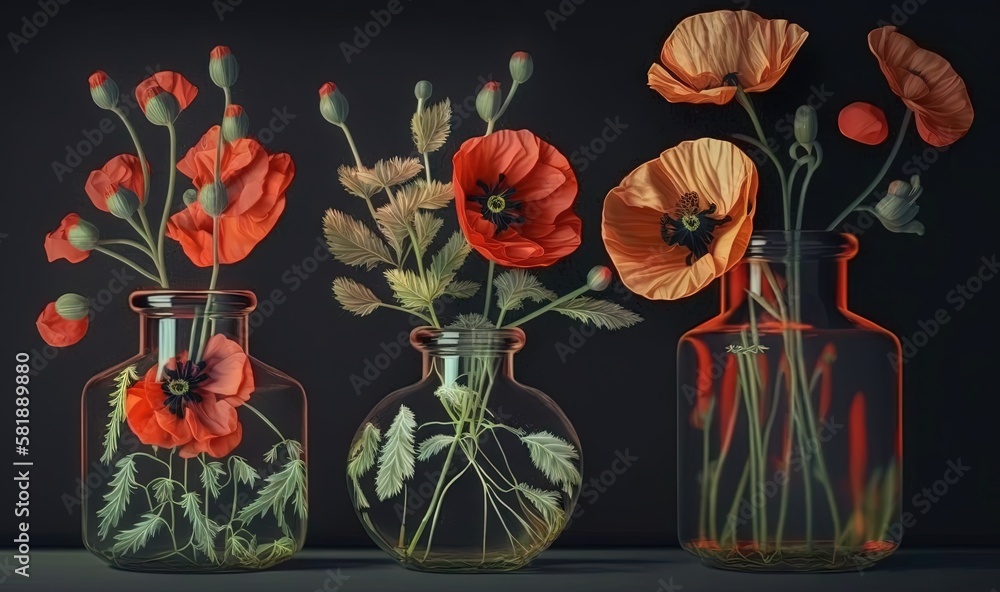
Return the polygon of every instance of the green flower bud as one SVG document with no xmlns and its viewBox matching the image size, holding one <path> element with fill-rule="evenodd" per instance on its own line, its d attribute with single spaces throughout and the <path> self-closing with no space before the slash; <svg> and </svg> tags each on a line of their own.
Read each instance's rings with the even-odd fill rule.
<svg viewBox="0 0 1000 592">
<path fill-rule="evenodd" d="M 489 122 L 495 118 L 499 112 L 502 104 L 502 94 L 500 84 L 495 81 L 488 81 L 480 91 L 476 99 L 476 105 L 477 111 L 480 116 L 485 122 Z"/>
<path fill-rule="evenodd" d="M 346 121 L 349 111 L 349 105 L 345 95 L 331 82 L 327 82 L 321 86 L 319 90 L 320 100 L 320 111 L 323 117 L 329 122 L 337 125 L 341 125 Z"/>
<path fill-rule="evenodd" d="M 205 213 L 213 217 L 217 217 L 223 213 L 229 203 L 228 193 L 224 184 L 220 181 L 214 181 L 201 188 L 198 195 L 198 201 Z"/>
<path fill-rule="evenodd" d="M 164 126 L 171 125 L 176 119 L 179 113 L 180 108 L 176 98 L 171 94 L 160 87 L 154 87 L 147 90 L 140 100 L 140 105 L 148 120 L 155 125 Z"/>
<path fill-rule="evenodd" d="M 139 207 L 140 201 L 137 195 L 129 189 L 120 185 L 116 192 L 107 198 L 106 203 L 110 212 L 115 216 L 121 219 L 131 219 Z"/>
<path fill-rule="evenodd" d="M 904 199 L 909 197 L 913 191 L 913 187 L 909 182 L 901 180 L 895 180 L 888 185 L 887 195 L 897 196 Z"/>
<path fill-rule="evenodd" d="M 794 120 L 794 134 L 797 142 L 803 146 L 810 152 L 812 151 L 812 144 L 816 139 L 818 131 L 818 123 L 815 109 L 807 105 L 803 105 L 797 109 Z"/>
<path fill-rule="evenodd" d="M 182 196 L 183 202 L 186 206 L 190 206 L 198 200 L 198 192 L 193 189 L 187 189 Z"/>
<path fill-rule="evenodd" d="M 211 51 L 209 69 L 211 78 L 214 83 L 221 88 L 230 88 L 235 84 L 238 76 L 238 64 L 236 59 L 228 47 L 224 46 L 217 46 Z"/>
<path fill-rule="evenodd" d="M 235 105 L 230 105 L 226 108 L 222 126 L 222 134 L 225 142 L 231 143 L 237 140 L 249 137 L 249 120 L 242 106 Z"/>
<path fill-rule="evenodd" d="M 512 79 L 516 82 L 523 83 L 530 79 L 533 73 L 533 61 L 531 56 L 526 52 L 520 51 L 514 53 L 510 60 L 509 66 Z"/>
<path fill-rule="evenodd" d="M 416 98 L 423 101 L 428 100 L 432 94 L 433 87 L 429 81 L 421 80 L 416 84 L 414 92 Z"/>
<path fill-rule="evenodd" d="M 105 72 L 101 71 L 96 71 L 88 78 L 92 98 L 97 105 L 103 109 L 110 110 L 117 107 L 119 99 L 119 90 L 115 82 L 109 78 Z"/>
<path fill-rule="evenodd" d="M 612 278 L 612 272 L 607 266 L 596 266 L 589 271 L 587 278 L 587 284 L 590 290 L 595 291 L 603 291 L 609 286 Z"/>
<path fill-rule="evenodd" d="M 70 228 L 67 233 L 67 239 L 72 246 L 81 251 L 91 251 L 96 247 L 99 240 L 100 234 L 98 228 L 92 224 L 82 219 L 78 219 L 75 225 Z"/>
<path fill-rule="evenodd" d="M 90 303 L 86 298 L 78 294 L 72 293 L 68 293 L 59 297 L 55 303 L 55 310 L 57 314 L 65 320 L 74 321 L 83 319 L 89 315 Z"/>
</svg>

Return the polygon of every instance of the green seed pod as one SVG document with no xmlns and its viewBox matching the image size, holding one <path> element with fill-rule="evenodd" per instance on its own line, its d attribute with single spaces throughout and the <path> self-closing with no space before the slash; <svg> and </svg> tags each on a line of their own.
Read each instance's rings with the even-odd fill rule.
<svg viewBox="0 0 1000 592">
<path fill-rule="evenodd" d="M 57 314 L 64 319 L 72 321 L 80 320 L 88 316 L 90 307 L 89 301 L 84 297 L 78 294 L 72 293 L 68 293 L 59 297 L 55 303 L 55 309 Z"/>
<path fill-rule="evenodd" d="M 133 191 L 121 185 L 116 192 L 107 198 L 106 204 L 113 215 L 121 219 L 130 220 L 140 206 L 140 202 L 138 197 Z"/>
<path fill-rule="evenodd" d="M 502 94 L 500 84 L 494 80 L 486 83 L 480 91 L 476 99 L 476 105 L 477 111 L 483 121 L 488 122 L 494 119 L 498 114 L 502 104 Z"/>
<path fill-rule="evenodd" d="M 99 240 L 100 234 L 98 228 L 92 224 L 80 218 L 75 225 L 68 230 L 67 237 L 68 242 L 75 248 L 81 251 L 91 251 L 96 247 Z"/>
<path fill-rule="evenodd" d="M 215 181 L 204 186 L 200 191 L 198 195 L 198 201 L 205 213 L 213 217 L 217 217 L 221 215 L 229 204 L 228 193 L 224 185 L 221 181 Z"/>
</svg>

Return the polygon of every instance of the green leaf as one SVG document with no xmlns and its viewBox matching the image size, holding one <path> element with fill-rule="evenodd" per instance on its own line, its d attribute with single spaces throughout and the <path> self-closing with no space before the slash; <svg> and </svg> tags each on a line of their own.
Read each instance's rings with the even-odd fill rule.
<svg viewBox="0 0 1000 592">
<path fill-rule="evenodd" d="M 542 431 L 522 436 L 520 440 L 528 447 L 532 463 L 555 485 L 562 486 L 568 493 L 572 492 L 572 487 L 581 484 L 581 475 L 574 461 L 578 461 L 580 457 L 574 446 L 567 441 L 547 431 Z"/>
<path fill-rule="evenodd" d="M 203 462 L 203 466 L 200 478 L 201 482 L 207 493 L 209 499 L 214 499 L 218 497 L 220 490 L 220 478 L 226 475 L 225 471 L 221 462 L 213 461 L 206 463 Z"/>
<path fill-rule="evenodd" d="M 145 513 L 133 528 L 122 531 L 114 536 L 115 543 L 112 549 L 116 554 L 120 554 L 132 552 L 137 552 L 147 544 L 150 538 L 154 537 L 158 532 L 160 527 L 167 524 L 157 513 Z"/>
<path fill-rule="evenodd" d="M 547 491 L 539 489 L 523 484 L 517 484 L 516 489 L 522 493 L 538 510 L 548 527 L 548 536 L 559 532 L 563 525 L 565 513 L 559 502 L 560 493 L 555 491 Z"/>
<path fill-rule="evenodd" d="M 154 497 L 158 503 L 163 504 L 168 502 L 172 502 L 175 483 L 173 480 L 166 478 L 160 478 L 153 481 L 152 486 L 154 493 Z"/>
<path fill-rule="evenodd" d="M 394 420 L 387 431 L 378 462 L 378 471 L 376 477 L 376 493 L 379 499 L 383 501 L 397 495 L 403 488 L 403 482 L 413 476 L 415 468 L 414 447 L 414 434 L 416 427 L 415 417 L 412 411 L 405 405 L 401 405 Z"/>
<path fill-rule="evenodd" d="M 358 316 L 365 316 L 376 310 L 383 302 L 368 288 L 346 277 L 334 279 L 333 288 L 335 297 L 344 309 Z"/>
<path fill-rule="evenodd" d="M 295 542 L 292 538 L 285 536 L 271 543 L 266 543 L 257 547 L 256 551 L 256 555 L 262 567 L 273 565 L 291 556 L 295 553 Z"/>
<path fill-rule="evenodd" d="M 359 508 L 368 508 L 370 505 L 360 486 L 360 478 L 364 475 L 374 466 L 381 438 L 381 432 L 373 423 L 368 422 L 364 427 L 360 436 L 352 446 L 349 456 L 347 467 L 347 473 L 354 487 L 356 502 Z"/>
<path fill-rule="evenodd" d="M 328 209 L 323 220 L 324 231 L 329 249 L 336 259 L 346 264 L 371 269 L 382 263 L 389 265 L 395 264 L 386 244 L 373 233 L 369 228 L 359 221 L 344 213 L 334 209 Z"/>
<path fill-rule="evenodd" d="M 409 228 L 413 220 L 416 207 L 408 204 L 403 200 L 395 198 L 376 210 L 375 218 L 383 235 L 396 253 L 400 259 L 409 238 Z"/>
<path fill-rule="evenodd" d="M 454 329 L 494 329 L 494 324 L 488 318 L 481 314 L 477 313 L 469 313 L 465 314 L 459 314 L 455 319 L 447 328 Z"/>
<path fill-rule="evenodd" d="M 515 310 L 521 308 L 525 300 L 530 300 L 534 302 L 539 302 L 555 300 L 557 295 L 543 286 L 534 276 L 522 269 L 513 269 L 499 274 L 495 277 L 494 282 L 496 289 L 498 305 L 501 310 Z"/>
<path fill-rule="evenodd" d="M 257 517 L 265 517 L 270 510 L 275 516 L 279 527 L 286 527 L 286 512 L 290 503 L 301 520 L 305 520 L 307 514 L 306 491 L 306 466 L 304 461 L 298 458 L 292 458 L 285 463 L 280 470 L 267 476 L 265 480 L 265 484 L 253 501 L 240 510 L 238 517 L 245 524 Z"/>
<path fill-rule="evenodd" d="M 433 179 L 429 184 L 424 180 L 419 180 L 400 188 L 397 192 L 397 196 L 409 206 L 419 209 L 425 209 L 429 210 L 440 209 L 448 206 L 454 198 L 453 186 L 451 182 L 444 184 Z"/>
<path fill-rule="evenodd" d="M 450 446 L 456 439 L 455 435 L 438 434 L 429 437 L 420 443 L 418 450 L 418 460 L 423 461 L 427 461 L 432 457 Z"/>
<path fill-rule="evenodd" d="M 610 301 L 600 300 L 581 296 L 568 301 L 551 309 L 576 320 L 592 324 L 600 328 L 615 330 L 632 326 L 642 321 L 642 317 Z"/>
<path fill-rule="evenodd" d="M 396 269 L 390 269 L 385 272 L 385 277 L 397 300 L 403 308 L 415 312 L 421 312 L 428 309 L 432 301 L 432 295 L 430 289 L 418 275 L 410 270 Z"/>
<path fill-rule="evenodd" d="M 471 298 L 478 292 L 480 285 L 479 283 L 470 281 L 453 281 L 445 288 L 444 293 L 455 298 L 464 299 Z"/>
<path fill-rule="evenodd" d="M 222 527 L 202 513 L 200 499 L 196 491 L 182 494 L 181 503 L 185 516 L 191 524 L 192 530 L 192 545 L 196 550 L 201 552 L 211 561 L 216 561 L 217 555 L 214 546 L 214 541 Z"/>
<path fill-rule="evenodd" d="M 233 476 L 238 483 L 247 484 L 252 488 L 256 482 L 260 477 L 259 473 L 244 459 L 238 456 L 232 456 L 231 460 L 233 464 L 232 469 Z"/>
<path fill-rule="evenodd" d="M 427 212 L 418 211 L 414 217 L 414 233 L 421 253 L 426 253 L 443 225 L 443 220 Z"/>
<path fill-rule="evenodd" d="M 225 537 L 225 556 L 227 560 L 234 560 L 239 564 L 245 566 L 249 566 L 257 564 L 256 559 L 256 544 L 254 540 L 249 540 L 237 532 Z"/>
<path fill-rule="evenodd" d="M 133 364 L 122 370 L 114 379 L 116 385 L 115 390 L 111 395 L 109 403 L 111 410 L 108 416 L 108 422 L 104 438 L 104 451 L 100 460 L 106 465 L 111 463 L 117 451 L 120 438 L 121 426 L 125 421 L 125 406 L 128 389 L 138 381 L 139 377 L 136 371 L 136 365 Z"/>
<path fill-rule="evenodd" d="M 435 391 L 435 395 L 450 411 L 453 416 L 461 418 L 463 410 L 474 404 L 478 401 L 478 395 L 476 391 L 466 386 L 455 384 L 448 386 L 439 386 Z"/>
<path fill-rule="evenodd" d="M 452 111 L 449 98 L 440 102 L 417 111 L 411 119 L 411 130 L 415 147 L 419 153 L 429 153 L 437 151 L 445 144 L 451 130 Z"/>
<path fill-rule="evenodd" d="M 447 242 L 438 253 L 433 256 L 431 264 L 431 270 L 439 277 L 445 277 L 456 272 L 464 263 L 471 250 L 471 248 L 461 232 L 454 232 Z"/>
<path fill-rule="evenodd" d="M 126 509 L 132 493 L 137 487 L 136 475 L 137 471 L 132 455 L 128 455 L 119 460 L 115 465 L 118 469 L 109 483 L 111 490 L 103 496 L 105 504 L 96 514 L 100 519 L 98 533 L 101 540 L 105 539 L 110 529 L 117 526 Z"/>
</svg>

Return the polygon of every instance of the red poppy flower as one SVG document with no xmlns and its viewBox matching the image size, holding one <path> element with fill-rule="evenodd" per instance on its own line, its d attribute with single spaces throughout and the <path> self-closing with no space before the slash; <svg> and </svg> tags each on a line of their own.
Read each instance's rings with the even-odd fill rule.
<svg viewBox="0 0 1000 592">
<path fill-rule="evenodd" d="M 865 489 L 867 483 L 868 459 L 867 430 L 865 400 L 863 393 L 857 392 L 852 400 L 849 411 L 848 427 L 849 437 L 849 477 L 852 501 L 855 509 L 853 519 L 855 534 L 860 537 L 864 530 L 863 515 L 861 511 Z"/>
<path fill-rule="evenodd" d="M 55 302 L 51 302 L 45 308 L 36 321 L 36 327 L 44 341 L 49 345 L 55 347 L 67 347 L 79 342 L 86 334 L 89 324 L 88 315 L 76 320 L 65 319 L 57 313 Z"/>
<path fill-rule="evenodd" d="M 572 210 L 578 190 L 578 183 L 567 159 L 554 147 L 527 130 L 502 130 L 487 136 L 472 138 L 462 145 L 453 158 L 453 183 L 460 226 L 471 246 L 486 258 L 507 267 L 528 268 L 549 266 L 576 250 L 581 242 L 581 221 Z"/>
<path fill-rule="evenodd" d="M 142 81 L 136 88 L 135 92 L 137 100 L 142 110 L 146 114 L 146 104 L 150 98 L 162 92 L 166 92 L 174 96 L 178 104 L 179 110 L 184 110 L 194 100 L 198 93 L 198 89 L 182 75 L 176 72 L 168 71 L 160 71 Z"/>
<path fill-rule="evenodd" d="M 884 112 L 876 106 L 863 102 L 855 102 L 843 108 L 838 117 L 838 127 L 843 135 L 860 143 L 871 145 L 877 145 L 885 141 L 889 133 L 888 124 Z"/>
<path fill-rule="evenodd" d="M 286 192 L 294 177 L 295 165 L 288 153 L 269 154 L 255 138 L 241 138 L 224 146 L 220 177 L 227 188 L 229 203 L 219 220 L 219 250 L 220 262 L 225 264 L 234 263 L 244 259 L 257 244 L 266 237 L 282 214 L 286 204 Z M 169 220 L 167 235 L 180 243 L 185 253 L 194 264 L 205 268 L 213 264 L 212 243 L 213 220 L 196 201 L 185 209 L 173 215 Z M 178 170 L 192 179 L 195 188 L 200 189 L 214 181 L 219 126 L 213 126 L 178 164 Z"/>
<path fill-rule="evenodd" d="M 964 136 L 970 128 L 974 117 L 974 113 L 965 83 L 948 61 L 936 53 L 920 48 L 911 39 L 897 32 L 895 26 L 886 26 L 872 31 L 868 37 L 870 49 L 876 57 L 892 91 L 915 113 L 918 133 L 929 144 L 939 147 L 948 146 Z"/>
<path fill-rule="evenodd" d="M 72 263 L 78 263 L 90 257 L 90 250 L 82 250 L 73 245 L 69 239 L 70 232 L 80 224 L 81 220 L 77 214 L 68 214 L 60 223 L 59 227 L 45 236 L 44 247 L 49 262 L 53 262 L 59 259 L 65 259 Z"/>
<path fill-rule="evenodd" d="M 132 191 L 139 198 L 140 202 L 144 199 L 144 183 L 141 163 L 137 156 L 130 154 L 121 154 L 108 161 L 101 169 L 92 171 L 85 185 L 86 193 L 97 208 L 105 212 L 109 212 L 109 208 L 106 202 L 108 197 L 118 191 L 119 187 L 124 187 Z"/>
<path fill-rule="evenodd" d="M 165 365 L 162 380 L 157 381 L 157 367 L 151 368 L 142 380 L 128 390 L 126 401 L 126 418 L 130 428 L 142 443 L 167 448 L 181 447 L 178 453 L 181 458 L 191 458 L 203 453 L 219 458 L 233 451 L 242 439 L 242 426 L 238 419 L 236 409 L 249 399 L 255 388 L 252 369 L 248 356 L 236 342 L 217 334 L 207 341 L 202 361 L 194 362 L 185 351 Z"/>
</svg>

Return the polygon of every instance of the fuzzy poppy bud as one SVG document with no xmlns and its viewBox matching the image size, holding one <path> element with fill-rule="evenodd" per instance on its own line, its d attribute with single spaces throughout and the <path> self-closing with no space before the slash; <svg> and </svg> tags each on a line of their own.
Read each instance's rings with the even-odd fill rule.
<svg viewBox="0 0 1000 592">
<path fill-rule="evenodd" d="M 187 207 L 198 201 L 198 192 L 194 189 L 188 189 L 183 193 L 182 198 L 183 202 Z"/>
<path fill-rule="evenodd" d="M 518 83 L 524 83 L 529 80 L 533 73 L 533 59 L 527 52 L 519 51 L 513 54 L 510 60 L 509 67 L 512 80 Z"/>
<path fill-rule="evenodd" d="M 153 87 L 146 90 L 140 100 L 140 104 L 149 121 L 155 125 L 164 126 L 171 125 L 176 119 L 179 113 L 180 108 L 176 98 L 170 93 L 159 87 Z"/>
<path fill-rule="evenodd" d="M 860 143 L 868 145 L 878 145 L 887 139 L 889 131 L 888 124 L 884 112 L 872 104 L 861 102 L 855 102 L 843 108 L 838 117 L 838 127 L 843 135 Z"/>
<path fill-rule="evenodd" d="M 612 278 L 612 272 L 607 266 L 596 266 L 589 271 L 587 278 L 587 284 L 590 290 L 595 291 L 603 291 L 609 286 Z"/>
<path fill-rule="evenodd" d="M 224 46 L 217 46 L 211 51 L 209 68 L 211 80 L 218 86 L 222 88 L 230 88 L 235 84 L 237 79 L 239 70 L 237 60 L 228 47 Z"/>
<path fill-rule="evenodd" d="M 414 91 L 415 96 L 418 100 L 425 101 L 429 99 L 432 94 L 433 87 L 429 81 L 421 80 L 416 85 Z"/>
<path fill-rule="evenodd" d="M 89 315 L 90 304 L 87 298 L 75 293 L 68 293 L 59 297 L 55 302 L 55 310 L 57 314 L 65 320 L 74 321 L 81 320 Z"/>
<path fill-rule="evenodd" d="M 815 109 L 807 105 L 802 105 L 797 109 L 794 120 L 794 134 L 797 142 L 803 146 L 810 152 L 812 151 L 812 144 L 816 139 L 818 132 L 818 126 L 817 117 Z"/>
<path fill-rule="evenodd" d="M 228 193 L 224 184 L 220 181 L 215 181 L 202 187 L 198 194 L 198 201 L 204 212 L 210 216 L 217 217 L 223 213 L 229 203 Z"/>
<path fill-rule="evenodd" d="M 88 79 L 91 95 L 95 103 L 102 109 L 111 110 L 117 108 L 119 99 L 119 90 L 115 82 L 103 71 L 100 70 L 93 73 Z"/>
<path fill-rule="evenodd" d="M 66 238 L 73 248 L 83 251 L 91 251 L 97 246 L 100 236 L 98 228 L 92 224 L 82 219 L 78 219 L 74 225 L 68 230 Z"/>
<path fill-rule="evenodd" d="M 121 219 L 131 219 L 139 207 L 140 203 L 138 196 L 128 188 L 123 186 L 119 186 L 116 191 L 107 198 L 106 204 L 110 213 Z"/>
<path fill-rule="evenodd" d="M 480 91 L 476 99 L 476 105 L 477 111 L 481 118 L 486 122 L 492 121 L 497 115 L 501 107 L 502 99 L 502 94 L 500 84 L 495 81 L 488 81 Z"/>
<path fill-rule="evenodd" d="M 346 121 L 349 111 L 349 105 L 345 95 L 331 82 L 327 82 L 321 86 L 319 90 L 320 102 L 320 111 L 322 115 L 327 121 L 336 125 L 341 125 Z"/>
<path fill-rule="evenodd" d="M 233 104 L 228 106 L 225 111 L 222 126 L 222 134 L 225 142 L 231 143 L 237 140 L 249 137 L 249 120 L 244 110 L 241 106 Z"/>
</svg>

